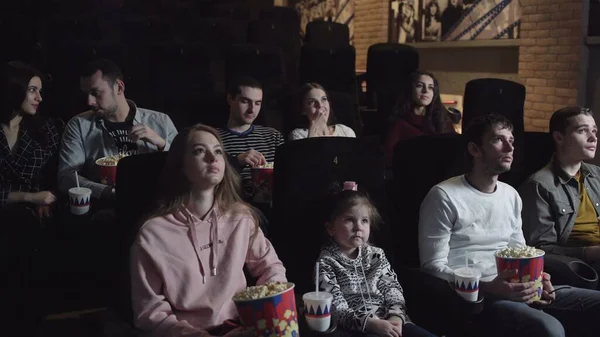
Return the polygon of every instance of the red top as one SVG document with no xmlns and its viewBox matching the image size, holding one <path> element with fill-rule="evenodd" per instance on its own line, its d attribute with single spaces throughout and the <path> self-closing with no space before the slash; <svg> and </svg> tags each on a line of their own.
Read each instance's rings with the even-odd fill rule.
<svg viewBox="0 0 600 337">
<path fill-rule="evenodd" d="M 392 167 L 392 162 L 395 145 L 402 140 L 414 137 L 436 133 L 428 127 L 425 115 L 417 115 L 413 113 L 403 117 L 397 120 L 390 129 L 387 136 L 385 151 L 386 163 L 388 167 Z M 454 127 L 450 119 L 447 119 L 447 133 L 455 133 Z"/>
</svg>

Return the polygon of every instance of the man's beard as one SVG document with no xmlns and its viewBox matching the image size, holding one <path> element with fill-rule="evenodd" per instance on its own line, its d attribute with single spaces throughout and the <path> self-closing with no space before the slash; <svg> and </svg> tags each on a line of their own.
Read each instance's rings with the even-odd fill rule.
<svg viewBox="0 0 600 337">
<path fill-rule="evenodd" d="M 490 161 L 487 157 L 487 156 L 484 151 L 483 157 L 484 161 L 486 164 L 486 171 L 494 175 L 499 175 L 506 172 L 510 171 L 512 164 L 512 162 L 507 166 L 497 162 L 489 163 Z"/>
<path fill-rule="evenodd" d="M 510 171 L 511 167 L 510 165 L 508 168 L 500 164 L 495 164 L 492 170 L 491 170 L 493 174 L 498 175 Z"/>
<path fill-rule="evenodd" d="M 103 110 L 102 114 L 101 112 L 101 117 L 106 118 L 108 118 L 116 116 L 116 113 L 118 108 L 116 104 L 114 104 L 114 105 L 108 108 L 100 109 L 95 112 L 99 114 L 99 110 Z"/>
</svg>

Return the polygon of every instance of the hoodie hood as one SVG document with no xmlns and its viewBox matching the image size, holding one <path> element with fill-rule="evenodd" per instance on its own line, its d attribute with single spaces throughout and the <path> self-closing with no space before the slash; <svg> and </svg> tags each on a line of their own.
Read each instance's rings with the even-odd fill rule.
<svg viewBox="0 0 600 337">
<path fill-rule="evenodd" d="M 332 240 L 333 241 L 322 249 L 328 252 L 335 257 L 336 260 L 344 266 L 352 269 L 356 266 L 360 266 L 363 262 L 362 262 L 366 255 L 368 245 L 366 244 L 358 248 L 359 251 L 357 257 L 353 259 L 342 253 L 342 252 L 338 244 Z"/>
</svg>

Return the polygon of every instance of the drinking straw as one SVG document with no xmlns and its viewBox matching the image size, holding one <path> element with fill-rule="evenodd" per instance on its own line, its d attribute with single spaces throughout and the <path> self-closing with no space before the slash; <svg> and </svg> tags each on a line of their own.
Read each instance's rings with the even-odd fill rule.
<svg viewBox="0 0 600 337">
<path fill-rule="evenodd" d="M 319 277 L 319 262 L 316 262 L 316 266 L 315 281 L 315 291 L 318 296 L 319 289 L 319 285 L 318 283 Z"/>
<path fill-rule="evenodd" d="M 77 171 L 75 171 L 75 175 L 76 179 L 77 188 L 80 188 L 78 177 L 78 175 Z"/>
</svg>

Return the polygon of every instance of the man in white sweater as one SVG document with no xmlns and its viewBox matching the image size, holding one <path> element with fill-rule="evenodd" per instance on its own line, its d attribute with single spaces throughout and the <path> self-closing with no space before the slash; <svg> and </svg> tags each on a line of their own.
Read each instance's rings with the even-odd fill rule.
<svg viewBox="0 0 600 337">
<path fill-rule="evenodd" d="M 536 292 L 535 282 L 523 283 L 511 283 L 507 282 L 514 271 L 497 274 L 494 253 L 508 246 L 524 246 L 525 242 L 521 227 L 521 216 L 522 202 L 516 190 L 507 184 L 498 181 L 498 175 L 510 170 L 514 152 L 512 124 L 500 115 L 488 115 L 474 120 L 464 132 L 468 153 L 472 166 L 471 171 L 461 176 L 451 178 L 433 187 L 425 198 L 421 206 L 419 225 L 419 243 L 421 268 L 437 272 L 449 281 L 453 279 L 453 269 L 464 266 L 465 256 L 470 264 L 482 271 L 480 289 L 486 297 L 483 312 L 475 318 L 477 325 L 483 330 L 480 334 L 494 336 L 565 336 L 565 331 L 570 334 L 575 333 L 584 336 L 597 336 L 598 332 L 593 320 L 600 316 L 600 292 L 572 287 L 552 287 L 549 274 L 544 273 L 543 282 L 544 289 L 541 301 L 533 303 L 532 299 Z"/>
</svg>

